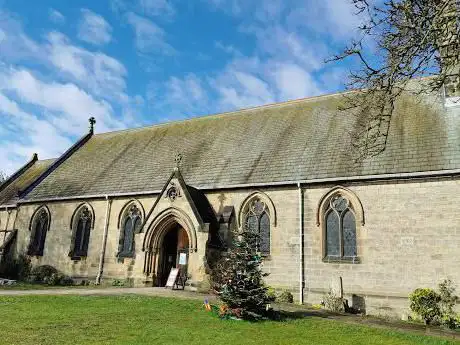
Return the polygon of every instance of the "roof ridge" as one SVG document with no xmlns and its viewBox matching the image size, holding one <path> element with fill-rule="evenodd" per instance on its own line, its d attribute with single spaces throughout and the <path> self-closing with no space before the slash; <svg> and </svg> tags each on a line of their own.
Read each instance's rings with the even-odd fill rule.
<svg viewBox="0 0 460 345">
<path fill-rule="evenodd" d="M 205 119 L 212 119 L 219 118 L 224 116 L 233 115 L 238 115 L 249 111 L 267 109 L 279 107 L 288 106 L 294 104 L 313 101 L 324 98 L 335 97 L 340 95 L 344 95 L 350 93 L 357 92 L 353 90 L 351 91 L 344 91 L 319 95 L 284 101 L 271 103 L 239 109 L 230 111 L 226 111 L 221 113 L 216 113 L 200 115 L 184 119 L 170 121 L 132 128 L 128 128 L 119 130 L 110 131 L 94 134 L 94 136 L 108 135 L 108 134 L 128 132 L 160 127 L 183 123 Z"/>
<path fill-rule="evenodd" d="M 0 184 L 0 192 L 2 191 L 13 182 L 17 179 L 38 161 L 38 154 L 34 152 L 30 160 L 28 161 L 21 167 L 4 181 Z"/>
<path fill-rule="evenodd" d="M 76 151 L 82 146 L 94 135 L 92 130 L 90 131 L 82 137 L 76 142 L 59 157 L 54 160 L 37 178 L 37 179 L 24 189 L 20 194 L 20 198 L 24 197 L 39 184 L 50 174 L 55 170 L 65 161 Z"/>
<path fill-rule="evenodd" d="M 59 158 L 57 157 L 53 157 L 55 158 L 40 159 L 37 160 L 37 163 L 41 163 L 45 162 L 54 161 Z"/>
</svg>

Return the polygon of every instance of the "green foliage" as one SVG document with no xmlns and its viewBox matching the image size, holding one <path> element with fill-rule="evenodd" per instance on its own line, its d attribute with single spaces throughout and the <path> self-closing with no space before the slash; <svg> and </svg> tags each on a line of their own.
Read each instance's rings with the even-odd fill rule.
<svg viewBox="0 0 460 345">
<path fill-rule="evenodd" d="M 32 268 L 30 258 L 24 254 L 20 254 L 17 258 L 13 258 L 12 256 L 8 256 L 5 261 L 2 269 L 0 273 L 0 276 L 9 279 L 22 281 L 27 280 L 30 274 Z"/>
<path fill-rule="evenodd" d="M 267 294 L 271 300 L 275 301 L 277 296 L 276 294 L 276 290 L 274 288 L 270 287 L 268 287 L 267 292 Z"/>
<path fill-rule="evenodd" d="M 46 283 L 51 280 L 51 276 L 58 273 L 58 270 L 54 267 L 50 265 L 40 265 L 42 266 L 37 266 L 32 269 L 31 271 L 29 280 L 34 283 Z"/>
<path fill-rule="evenodd" d="M 29 281 L 33 283 L 39 283 L 48 285 L 53 286 L 69 286 L 74 284 L 72 278 L 60 272 L 54 267 L 50 265 L 40 265 L 42 266 L 37 266 L 32 269 L 29 277 Z"/>
<path fill-rule="evenodd" d="M 331 289 L 325 296 L 324 294 L 323 300 L 321 303 L 324 307 L 326 309 L 333 312 L 344 312 L 344 303 L 343 298 L 340 297 L 336 295 L 335 294 Z"/>
<path fill-rule="evenodd" d="M 441 309 L 439 303 L 441 301 L 441 297 L 435 290 L 428 288 L 417 288 L 414 292 L 409 295 L 410 305 L 410 309 L 417 314 L 420 315 L 427 325 L 433 322 L 433 320 L 441 318 Z"/>
<path fill-rule="evenodd" d="M 51 276 L 47 277 L 43 280 L 43 284 L 44 283 L 51 286 L 70 286 L 74 284 L 73 280 L 68 276 L 62 273 L 58 272 L 56 273 L 52 273 Z"/>
<path fill-rule="evenodd" d="M 450 279 L 444 279 L 438 286 L 438 292 L 431 289 L 416 289 L 409 297 L 411 310 L 417 314 L 428 324 L 435 322 L 439 324 L 439 323 L 451 329 L 455 329 L 460 328 L 460 316 L 455 313 L 454 308 L 459 299 L 455 294 L 455 287 Z"/>
<path fill-rule="evenodd" d="M 293 303 L 294 299 L 292 294 L 291 292 L 287 290 L 283 290 L 276 298 L 276 302 L 283 303 Z"/>
<path fill-rule="evenodd" d="M 293 296 L 291 292 L 287 290 L 282 290 L 284 291 L 278 292 L 275 288 L 271 287 L 268 287 L 267 292 L 267 294 L 272 301 L 274 301 L 278 303 L 293 303 Z"/>
<path fill-rule="evenodd" d="M 460 316 L 456 315 L 454 308 L 459 299 L 455 294 L 455 287 L 450 279 L 444 279 L 438 286 L 440 298 L 441 323 L 447 327 L 453 329 L 460 328 Z"/>
<path fill-rule="evenodd" d="M 126 283 L 125 284 L 125 280 L 119 279 L 114 279 L 112 282 L 112 286 L 124 287 Z"/>
<path fill-rule="evenodd" d="M 257 234 L 246 231 L 234 236 L 235 240 L 233 245 L 229 250 L 226 256 L 221 259 L 214 269 L 211 275 L 211 283 L 213 288 L 228 308 L 229 312 L 236 311 L 239 317 L 247 319 L 258 319 L 267 315 L 267 305 L 273 301 L 273 297 L 268 294 L 268 288 L 264 283 L 263 278 L 268 275 L 261 272 L 262 257 L 257 252 Z"/>
</svg>

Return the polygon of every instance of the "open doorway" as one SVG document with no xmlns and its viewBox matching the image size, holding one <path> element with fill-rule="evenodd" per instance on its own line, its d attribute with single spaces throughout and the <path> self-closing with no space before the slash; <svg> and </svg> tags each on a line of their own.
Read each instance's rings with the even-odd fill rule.
<svg viewBox="0 0 460 345">
<path fill-rule="evenodd" d="M 165 286 L 170 272 L 172 268 L 180 268 L 182 276 L 187 274 L 187 269 L 189 245 L 189 239 L 186 230 L 179 224 L 175 223 L 166 232 L 163 238 L 159 263 L 157 279 L 157 286 Z"/>
</svg>

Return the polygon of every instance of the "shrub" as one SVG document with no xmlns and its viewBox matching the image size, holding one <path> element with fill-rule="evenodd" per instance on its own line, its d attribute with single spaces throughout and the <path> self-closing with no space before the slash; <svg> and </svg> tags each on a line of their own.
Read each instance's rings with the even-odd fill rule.
<svg viewBox="0 0 460 345">
<path fill-rule="evenodd" d="M 62 275 L 60 280 L 59 283 L 60 286 L 70 286 L 74 285 L 74 281 L 73 280 L 70 276 L 64 275 Z"/>
<path fill-rule="evenodd" d="M 120 279 L 114 279 L 112 282 L 112 286 L 116 286 L 121 287 L 125 286 L 125 281 Z"/>
<path fill-rule="evenodd" d="M 344 303 L 343 298 L 340 297 L 336 295 L 330 290 L 327 295 L 324 296 L 321 304 L 328 310 L 334 312 L 343 312 L 344 310 Z"/>
<path fill-rule="evenodd" d="M 27 255 L 21 254 L 16 258 L 10 256 L 6 257 L 4 264 L 2 265 L 2 269 L 0 273 L 0 276 L 9 279 L 22 281 L 27 280 L 30 274 L 31 268 L 31 263 L 30 259 Z"/>
<path fill-rule="evenodd" d="M 62 273 L 58 272 L 56 273 L 51 274 L 51 276 L 47 277 L 44 278 L 43 283 L 44 283 L 51 286 L 68 286 L 73 285 L 73 280 L 68 276 Z"/>
<path fill-rule="evenodd" d="M 439 293 L 440 297 L 440 304 L 439 302 L 441 313 L 441 323 L 448 328 L 455 329 L 460 327 L 460 317 L 455 314 L 454 308 L 459 298 L 455 294 L 455 288 L 452 283 L 451 279 L 444 279 L 438 286 Z"/>
<path fill-rule="evenodd" d="M 284 290 L 276 297 L 276 301 L 280 303 L 293 303 L 294 299 L 292 294 L 290 291 L 286 290 Z"/>
<path fill-rule="evenodd" d="M 441 319 L 441 309 L 439 304 L 441 300 L 441 296 L 437 292 L 432 289 L 426 288 L 417 288 L 414 292 L 409 295 L 410 303 L 410 309 L 421 317 L 427 325 L 431 323 L 436 319 Z"/>
<path fill-rule="evenodd" d="M 270 287 L 268 287 L 267 291 L 267 295 L 271 300 L 275 301 L 277 296 L 276 295 L 276 290 L 274 288 Z"/>
<path fill-rule="evenodd" d="M 43 265 L 35 267 L 31 270 L 30 277 L 30 281 L 36 283 L 47 283 L 47 281 L 50 281 L 53 274 L 57 274 L 58 270 L 52 266 L 48 265 Z"/>
</svg>

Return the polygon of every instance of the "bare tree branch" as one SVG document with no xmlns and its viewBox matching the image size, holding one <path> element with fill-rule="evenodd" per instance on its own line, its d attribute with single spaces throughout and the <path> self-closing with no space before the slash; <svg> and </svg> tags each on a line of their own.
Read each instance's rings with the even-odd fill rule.
<svg viewBox="0 0 460 345">
<path fill-rule="evenodd" d="M 345 96 L 345 101 L 340 110 L 352 111 L 356 113 L 358 126 L 351 135 L 352 146 L 356 151 L 355 160 L 359 161 L 378 154 L 385 150 L 388 133 L 396 101 L 404 91 L 408 91 L 408 84 L 412 79 L 431 75 L 430 81 L 422 85 L 416 93 L 420 94 L 438 91 L 444 87 L 448 97 L 460 97 L 460 17 L 460 0 L 386 0 L 383 4 L 375 5 L 369 0 L 350 0 L 356 9 L 356 14 L 364 18 L 358 29 L 360 33 L 360 39 L 352 42 L 343 52 L 332 57 L 329 61 L 339 61 L 355 57 L 361 66 L 358 70 L 350 72 L 348 88 L 362 91 Z M 372 54 L 380 58 L 368 58 L 364 47 L 364 43 L 372 42 L 378 52 Z"/>
</svg>

